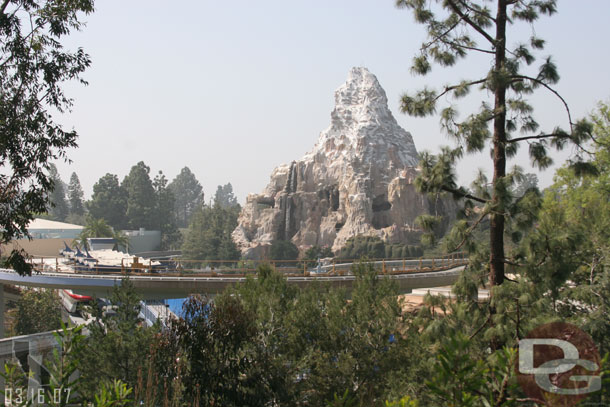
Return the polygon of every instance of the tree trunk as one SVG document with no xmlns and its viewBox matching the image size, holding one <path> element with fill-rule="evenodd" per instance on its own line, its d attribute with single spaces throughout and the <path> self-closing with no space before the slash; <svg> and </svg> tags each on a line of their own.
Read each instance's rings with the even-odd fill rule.
<svg viewBox="0 0 610 407">
<path fill-rule="evenodd" d="M 496 24 L 495 75 L 499 77 L 496 81 L 495 93 L 493 144 L 493 161 L 494 169 L 493 182 L 492 209 L 490 221 L 490 285 L 501 285 L 504 280 L 504 230 L 505 226 L 504 209 L 501 198 L 498 193 L 498 184 L 506 176 L 506 155 L 505 151 L 506 133 L 506 96 L 507 84 L 501 77 L 505 66 L 507 9 L 506 0 L 498 0 L 498 6 Z"/>
</svg>

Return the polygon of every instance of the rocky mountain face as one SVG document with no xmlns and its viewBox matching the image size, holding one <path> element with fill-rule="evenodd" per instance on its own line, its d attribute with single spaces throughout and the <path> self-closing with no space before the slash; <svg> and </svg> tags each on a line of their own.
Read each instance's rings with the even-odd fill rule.
<svg viewBox="0 0 610 407">
<path fill-rule="evenodd" d="M 387 97 L 376 77 L 365 68 L 351 68 L 346 82 L 336 90 L 330 128 L 322 132 L 313 150 L 297 161 L 277 167 L 272 173 L 270 182 L 261 194 L 250 194 L 239 218 L 239 223 L 232 236 L 244 256 L 254 258 L 264 256 L 272 240 L 290 240 L 302 250 L 314 245 L 332 247 L 333 251 L 339 250 L 348 238 L 357 235 L 377 235 L 389 242 L 418 243 L 421 232 L 414 224 L 415 218 L 422 214 L 446 214 L 455 211 L 455 204 L 451 201 L 417 193 L 413 182 L 417 174 L 418 155 L 411 134 L 400 127 L 388 108 Z"/>
</svg>

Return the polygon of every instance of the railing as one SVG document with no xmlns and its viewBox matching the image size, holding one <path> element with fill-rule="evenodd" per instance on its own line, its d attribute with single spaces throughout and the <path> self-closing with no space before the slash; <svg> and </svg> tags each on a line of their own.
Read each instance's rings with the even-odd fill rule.
<svg viewBox="0 0 610 407">
<path fill-rule="evenodd" d="M 30 259 L 36 271 L 60 272 L 63 265 L 73 267 L 71 273 L 82 274 L 150 275 L 152 274 L 162 276 L 217 277 L 215 276 L 240 277 L 255 274 L 260 264 L 266 264 L 287 276 L 304 276 L 345 275 L 350 272 L 354 264 L 360 263 L 360 259 L 347 260 L 343 259 L 302 260 L 186 260 L 181 258 L 165 260 L 152 260 L 133 258 L 128 262 L 122 261 L 121 265 L 111 266 L 100 265 L 98 260 L 88 260 L 89 265 L 79 264 L 75 261 L 62 258 L 41 258 Z M 432 258 L 374 259 L 367 259 L 366 262 L 370 264 L 381 274 L 398 274 L 437 271 L 442 271 L 467 264 L 466 253 L 458 252 Z"/>
</svg>

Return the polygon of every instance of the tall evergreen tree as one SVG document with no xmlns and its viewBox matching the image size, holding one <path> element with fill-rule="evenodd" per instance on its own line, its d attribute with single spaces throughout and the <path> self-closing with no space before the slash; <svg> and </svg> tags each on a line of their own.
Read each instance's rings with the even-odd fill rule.
<svg viewBox="0 0 610 407">
<path fill-rule="evenodd" d="M 125 177 L 121 186 L 126 191 L 127 197 L 127 210 L 126 214 L 129 228 L 136 229 L 142 228 L 153 229 L 157 226 L 154 218 L 155 214 L 156 200 L 155 191 L 149 175 L 151 169 L 141 161 L 132 167 L 129 174 Z"/>
<path fill-rule="evenodd" d="M 233 193 L 233 188 L 230 182 L 222 186 L 218 185 L 214 198 L 214 203 L 219 205 L 224 208 L 232 207 L 238 205 L 238 202 L 236 198 Z"/>
<path fill-rule="evenodd" d="M 188 167 L 184 167 L 181 171 L 167 187 L 173 192 L 175 199 L 175 210 L 178 227 L 185 228 L 190 224 L 191 217 L 197 208 L 202 206 L 204 201 L 204 196 L 201 185 L 194 175 Z"/>
<path fill-rule="evenodd" d="M 77 215 L 84 215 L 83 191 L 77 174 L 74 171 L 71 175 L 70 180 L 68 187 L 68 196 L 70 207 L 70 213 Z"/>
<path fill-rule="evenodd" d="M 237 219 L 240 210 L 239 206 L 227 208 L 224 208 L 217 204 L 213 206 L 206 206 L 196 211 L 190 225 L 184 242 L 182 248 L 184 256 L 189 259 L 202 260 L 230 260 L 239 259 L 240 254 L 231 237 L 231 234 L 237 225 Z"/>
<path fill-rule="evenodd" d="M 125 190 L 119 184 L 118 176 L 113 174 L 108 173 L 99 179 L 93 186 L 93 194 L 90 201 L 87 202 L 86 206 L 91 216 L 96 219 L 104 219 L 109 225 L 118 230 L 126 228 L 127 196 Z"/>
<path fill-rule="evenodd" d="M 161 249 L 167 249 L 172 248 L 179 243 L 181 235 L 177 228 L 174 209 L 175 199 L 173 193 L 167 186 L 168 182 L 163 173 L 160 170 L 153 182 L 153 186 L 155 190 L 156 200 L 155 214 L 154 219 L 156 223 L 155 228 L 161 231 L 162 236 Z"/>
<path fill-rule="evenodd" d="M 61 179 L 56 167 L 54 164 L 49 164 L 49 176 L 53 184 L 53 188 L 49 197 L 49 205 L 48 212 L 53 220 L 64 221 L 68 215 L 69 209 L 66 199 L 66 187 L 64 183 Z"/>
<path fill-rule="evenodd" d="M 497 285 L 503 284 L 507 259 L 504 240 L 507 216 L 511 209 L 510 187 L 520 175 L 518 168 L 507 172 L 507 159 L 513 157 L 523 142 L 529 143 L 529 154 L 533 164 L 541 169 L 548 167 L 553 162 L 546 151 L 551 147 L 561 149 L 569 143 L 580 145 L 589 137 L 591 128 L 585 120 L 574 123 L 564 99 L 552 87 L 559 79 L 555 63 L 548 56 L 536 70 L 528 68 L 536 61 L 535 52 L 544 48 L 545 42 L 533 33 L 528 43 L 518 44 L 511 48 L 508 42 L 511 27 L 519 23 L 533 24 L 542 15 L 553 15 L 556 11 L 556 0 L 530 0 L 522 1 L 494 0 L 483 4 L 470 0 L 437 0 L 428 2 L 419 0 L 397 0 L 397 5 L 412 10 L 416 21 L 426 26 L 429 40 L 423 44 L 419 55 L 414 58 L 412 72 L 423 75 L 429 72 L 433 62 L 445 66 L 453 66 L 460 59 L 475 54 L 488 58 L 490 69 L 479 77 L 444 86 L 441 92 L 426 88 L 412 95 L 406 94 L 402 97 L 401 110 L 413 116 L 425 116 L 435 113 L 438 100 L 463 97 L 476 87 L 491 96 L 492 101 L 483 103 L 481 109 L 461 120 L 456 107 L 451 104 L 441 110 L 441 128 L 458 143 L 456 149 L 444 148 L 438 157 L 424 152 L 420 164 L 423 171 L 416 184 L 421 191 L 436 193 L 445 192 L 465 201 L 467 209 L 479 203 L 483 208 L 471 222 L 459 222 L 452 234 L 466 238 L 477 224 L 488 216 L 490 225 L 489 246 L 489 261 L 483 266 L 488 270 L 490 284 Z M 476 181 L 474 190 L 458 187 L 454 168 L 456 161 L 465 154 L 483 151 L 488 146 L 492 151 L 493 172 L 491 194 L 485 192 L 486 177 L 481 177 Z M 533 107 L 523 98 L 537 89 L 549 90 L 565 107 L 569 127 L 566 131 L 558 127 L 547 133 L 539 131 L 539 126 L 533 115 Z M 576 164 L 582 159 L 577 156 Z"/>
</svg>

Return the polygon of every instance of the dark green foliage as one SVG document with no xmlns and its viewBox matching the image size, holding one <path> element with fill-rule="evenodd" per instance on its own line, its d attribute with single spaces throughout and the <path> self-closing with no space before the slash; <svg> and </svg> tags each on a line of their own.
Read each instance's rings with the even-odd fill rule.
<svg viewBox="0 0 610 407">
<path fill-rule="evenodd" d="M 423 255 L 423 251 L 420 246 L 407 245 L 397 244 L 385 244 L 385 259 L 406 259 L 420 257 Z"/>
<path fill-rule="evenodd" d="M 425 384 L 430 394 L 428 406 L 448 407 L 491 406 L 518 406 L 520 402 L 513 398 L 508 398 L 508 395 L 518 394 L 517 385 L 515 378 L 514 365 L 517 359 L 515 350 L 506 348 L 484 358 L 473 358 L 472 343 L 467 337 L 458 333 L 447 340 L 438 352 L 431 377 Z"/>
<path fill-rule="evenodd" d="M 341 259 L 358 259 L 365 257 L 372 259 L 382 259 L 385 255 L 385 245 L 382 239 L 376 236 L 363 236 L 359 235 L 351 238 L 347 240 L 344 246 L 339 253 L 337 257 Z"/>
<path fill-rule="evenodd" d="M 233 189 L 231 183 L 228 183 L 223 186 L 219 185 L 215 194 L 214 199 L 214 204 L 217 204 L 224 208 L 226 208 L 238 205 L 237 200 L 233 193 Z"/>
<path fill-rule="evenodd" d="M 51 289 L 41 289 L 37 290 L 31 289 L 25 289 L 16 304 L 16 323 L 15 330 L 17 335 L 25 335 L 59 329 L 61 324 L 61 303 L 59 298 L 55 291 Z"/>
<path fill-rule="evenodd" d="M 152 230 L 156 227 L 155 215 L 156 197 L 154 187 L 149 175 L 150 169 L 144 162 L 139 162 L 131 168 L 130 172 L 124 179 L 120 187 L 125 190 L 127 197 L 127 207 L 126 214 L 128 226 L 135 230 L 142 228 Z"/>
<path fill-rule="evenodd" d="M 47 210 L 48 197 L 53 185 L 49 172 L 50 168 L 49 162 L 56 159 L 66 159 L 66 150 L 76 146 L 77 133 L 73 130 L 67 131 L 53 120 L 52 113 L 69 111 L 73 102 L 65 94 L 61 86 L 67 81 L 74 80 L 85 83 L 80 76 L 90 64 L 89 56 L 81 49 L 71 52 L 63 47 L 62 40 L 74 30 L 78 31 L 83 26 L 79 20 L 81 13 L 88 14 L 93 11 L 93 1 L 59 2 L 5 0 L 0 7 L 0 135 L 1 174 L 0 179 L 0 206 L 4 208 L 0 216 L 0 243 L 6 243 L 28 235 L 27 228 L 35 213 L 43 213 Z M 27 267 L 16 269 L 20 274 L 29 274 L 31 270 Z M 15 251 L 12 256 L 20 256 L 19 252 Z M 22 262 L 12 262 L 16 266 Z"/>
<path fill-rule="evenodd" d="M 402 259 L 418 257 L 422 256 L 423 252 L 422 248 L 418 246 L 406 245 L 396 243 L 394 244 L 385 243 L 382 239 L 376 236 L 364 236 L 360 235 L 348 239 L 338 255 L 338 258 L 348 260 L 356 260 L 365 257 L 372 259 L 381 259 L 385 258 Z"/>
<path fill-rule="evenodd" d="M 121 188 L 117 175 L 108 173 L 99 179 L 93 186 L 93 194 L 90 201 L 86 203 L 90 215 L 96 219 L 103 219 L 112 227 L 118 229 L 123 229 L 126 225 L 127 198 L 127 194 L 124 188 Z"/>
<path fill-rule="evenodd" d="M 184 389 L 179 396 L 189 404 L 197 399 L 204 405 L 241 406 L 264 406 L 264 400 L 269 397 L 264 388 L 265 384 L 263 377 L 258 375 L 256 348 L 249 345 L 256 340 L 256 328 L 255 315 L 245 307 L 237 297 L 226 296 L 213 303 L 199 297 L 190 297 L 183 306 L 183 317 L 178 320 L 173 320 L 170 329 L 162 335 L 166 338 L 164 342 L 169 348 L 159 349 L 159 354 L 171 356 L 163 365 L 164 373 L 159 377 L 166 377 L 170 380 L 180 380 Z"/>
<path fill-rule="evenodd" d="M 299 255 L 299 250 L 292 242 L 283 240 L 277 240 L 272 243 L 270 249 L 270 260 L 296 260 Z"/>
<path fill-rule="evenodd" d="M 132 282 L 128 279 L 123 279 L 120 285 L 115 286 L 109 299 L 113 306 L 114 312 L 103 313 L 94 303 L 89 311 L 96 319 L 86 327 L 90 332 L 79 355 L 83 395 L 91 399 L 99 388 L 101 382 L 111 383 L 115 379 L 119 379 L 130 387 L 135 388 L 140 370 L 145 368 L 156 327 L 148 328 L 142 325 L 142 321 L 139 317 L 140 307 L 140 299 L 136 293 Z"/>
<path fill-rule="evenodd" d="M 84 215 L 83 191 L 77 174 L 74 171 L 71 175 L 70 180 L 68 187 L 68 198 L 70 206 L 70 213 L 76 215 Z"/>
<path fill-rule="evenodd" d="M 601 104 L 591 119 L 595 123 L 594 134 L 597 141 L 594 147 L 594 157 L 588 164 L 595 168 L 595 175 L 577 173 L 569 164 L 557 171 L 554 184 L 545 191 L 536 226 L 512 252 L 516 262 L 524 263 L 524 271 L 528 278 L 548 289 L 560 315 L 565 318 L 573 318 L 576 324 L 584 325 L 601 348 L 602 354 L 610 351 L 610 304 L 602 293 L 609 292 L 610 286 L 610 164 L 610 109 L 607 104 Z"/>
<path fill-rule="evenodd" d="M 168 399 L 190 404 L 199 399 L 202 405 L 251 406 L 283 405 L 298 406 L 355 405 L 363 406 L 382 405 L 391 379 L 409 366 L 410 347 L 400 332 L 401 310 L 393 287 L 388 280 L 377 279 L 373 270 L 368 265 L 358 265 L 354 271 L 357 278 L 351 297 L 347 292 L 314 285 L 300 292 L 267 264 L 259 268 L 257 276 L 215 298 L 214 302 L 199 298 L 190 298 L 184 306 L 185 318 L 173 321 L 171 329 L 161 336 L 154 354 L 158 359 L 156 376 L 171 383 L 180 383 L 178 389 L 172 388 Z"/>
<path fill-rule="evenodd" d="M 188 167 L 184 167 L 181 171 L 167 187 L 173 192 L 175 199 L 175 210 L 178 227 L 185 228 L 189 226 L 191 218 L 195 211 L 203 205 L 204 201 L 204 197 L 201 186 L 195 176 Z"/>
<path fill-rule="evenodd" d="M 49 177 L 52 181 L 53 187 L 49 197 L 49 205 L 48 212 L 51 218 L 52 219 L 58 221 L 64 221 L 68 215 L 69 211 L 68 203 L 66 200 L 66 187 L 61 179 L 56 167 L 54 164 L 49 164 Z"/>
<path fill-rule="evenodd" d="M 174 210 L 175 198 L 173 193 L 167 186 L 167 180 L 160 170 L 159 174 L 154 178 L 153 183 L 156 198 L 155 200 L 156 204 L 153 218 L 155 222 L 154 229 L 160 230 L 162 235 L 161 248 L 163 250 L 173 249 L 180 246 L 181 235 L 177 227 Z"/>
<path fill-rule="evenodd" d="M 196 210 L 193 217 L 182 246 L 183 255 L 186 259 L 199 260 L 232 260 L 239 259 L 240 254 L 231 237 L 231 234 L 237 225 L 237 218 L 241 209 L 239 206 L 226 208 L 222 208 L 219 204 L 212 207 L 205 206 Z"/>
</svg>

